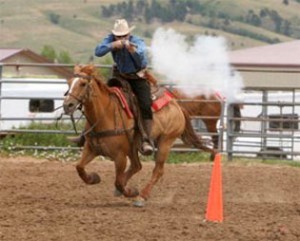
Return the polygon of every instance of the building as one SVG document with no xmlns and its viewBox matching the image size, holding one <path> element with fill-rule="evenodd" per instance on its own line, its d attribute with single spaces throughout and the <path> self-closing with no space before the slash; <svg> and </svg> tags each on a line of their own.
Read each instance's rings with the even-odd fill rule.
<svg viewBox="0 0 300 241">
<path fill-rule="evenodd" d="M 299 128 L 300 98 L 300 40 L 251 48 L 229 52 L 230 62 L 233 67 L 238 70 L 243 78 L 245 91 L 242 93 L 243 105 L 241 112 L 241 132 L 236 134 L 234 139 L 229 139 L 227 145 L 229 153 L 234 151 L 242 153 L 246 155 L 256 155 L 262 158 L 277 158 L 300 159 L 300 132 Z"/>
<path fill-rule="evenodd" d="M 233 51 L 229 53 L 230 61 L 231 65 L 240 72 L 244 80 L 245 87 L 282 88 L 292 87 L 293 88 L 300 88 L 300 40 L 281 43 Z"/>
<path fill-rule="evenodd" d="M 0 65 L 3 65 L 2 72 L 2 76 L 7 77 L 38 77 L 65 78 L 69 78 L 73 74 L 73 70 L 69 68 L 57 65 L 56 66 L 46 58 L 28 49 L 18 49 L 0 48 Z"/>
</svg>

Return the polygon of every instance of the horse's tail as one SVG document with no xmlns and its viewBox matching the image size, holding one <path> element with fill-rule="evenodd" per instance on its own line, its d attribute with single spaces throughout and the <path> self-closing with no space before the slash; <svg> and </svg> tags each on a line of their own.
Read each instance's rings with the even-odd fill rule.
<svg viewBox="0 0 300 241">
<path fill-rule="evenodd" d="M 213 149 L 213 148 L 208 147 L 200 137 L 198 137 L 193 128 L 190 117 L 189 113 L 185 109 L 181 107 L 181 109 L 184 115 L 185 119 L 185 129 L 181 137 L 182 140 L 185 144 L 194 146 L 195 147 L 204 151 L 208 152 L 212 154 L 215 154 L 215 152 Z"/>
<path fill-rule="evenodd" d="M 240 118 L 242 117 L 241 112 L 241 108 L 240 104 L 233 104 L 233 117 L 236 118 Z M 239 119 L 240 120 L 235 120 L 234 123 L 234 129 L 233 127 L 234 132 L 240 132 L 241 130 L 241 120 Z"/>
</svg>

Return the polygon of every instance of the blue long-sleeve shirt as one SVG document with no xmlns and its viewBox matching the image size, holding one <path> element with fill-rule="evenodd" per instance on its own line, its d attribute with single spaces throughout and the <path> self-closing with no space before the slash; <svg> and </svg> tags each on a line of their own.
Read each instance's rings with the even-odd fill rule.
<svg viewBox="0 0 300 241">
<path fill-rule="evenodd" d="M 112 44 L 115 40 L 113 34 L 109 34 L 108 36 L 104 38 L 102 42 L 96 46 L 95 53 L 96 57 L 101 57 L 105 55 L 109 52 L 111 52 L 113 59 L 117 66 L 118 70 L 122 73 L 135 73 L 142 69 L 147 67 L 148 62 L 146 54 L 146 46 L 143 40 L 136 36 L 130 35 L 129 41 L 136 45 L 136 50 L 134 53 L 130 53 L 125 47 L 122 49 L 113 50 Z"/>
</svg>

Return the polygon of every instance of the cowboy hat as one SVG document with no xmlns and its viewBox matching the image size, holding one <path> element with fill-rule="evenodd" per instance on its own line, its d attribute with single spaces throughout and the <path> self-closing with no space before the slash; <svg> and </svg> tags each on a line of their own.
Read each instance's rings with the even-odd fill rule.
<svg viewBox="0 0 300 241">
<path fill-rule="evenodd" d="M 116 36 L 121 36 L 129 34 L 135 27 L 136 26 L 129 27 L 127 21 L 124 19 L 118 19 L 115 21 L 114 28 L 112 31 L 112 33 Z"/>
</svg>

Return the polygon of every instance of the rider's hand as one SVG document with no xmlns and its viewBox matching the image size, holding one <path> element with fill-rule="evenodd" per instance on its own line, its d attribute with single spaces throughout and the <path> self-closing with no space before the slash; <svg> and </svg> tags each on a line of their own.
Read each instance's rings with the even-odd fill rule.
<svg viewBox="0 0 300 241">
<path fill-rule="evenodd" d="M 129 40 L 125 40 L 124 43 L 124 45 L 129 52 L 134 53 L 136 50 L 135 46 L 132 44 L 131 44 Z"/>
<path fill-rule="evenodd" d="M 123 42 L 121 40 L 117 40 L 111 43 L 113 49 L 122 49 L 124 46 Z"/>
</svg>

